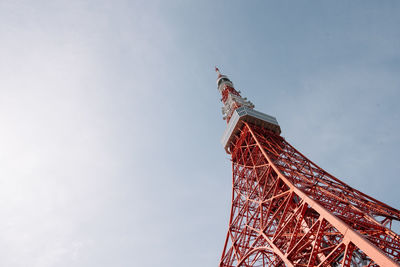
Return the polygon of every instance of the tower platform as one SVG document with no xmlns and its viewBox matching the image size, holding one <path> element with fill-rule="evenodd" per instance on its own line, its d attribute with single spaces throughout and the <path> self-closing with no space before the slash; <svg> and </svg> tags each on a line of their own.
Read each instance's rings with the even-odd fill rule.
<svg viewBox="0 0 400 267">
<path fill-rule="evenodd" d="M 232 116 L 222 137 L 221 142 L 227 153 L 230 153 L 229 148 L 230 141 L 239 133 L 243 125 L 243 122 L 248 122 L 253 124 L 257 126 L 260 126 L 273 132 L 279 135 L 281 131 L 280 127 L 275 117 L 266 114 L 244 106 L 238 108 L 234 111 Z"/>
</svg>

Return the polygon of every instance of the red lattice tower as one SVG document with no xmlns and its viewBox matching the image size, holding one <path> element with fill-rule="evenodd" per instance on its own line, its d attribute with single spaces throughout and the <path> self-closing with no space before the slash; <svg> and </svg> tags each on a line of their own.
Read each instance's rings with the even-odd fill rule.
<svg viewBox="0 0 400 267">
<path fill-rule="evenodd" d="M 328 173 L 308 159 L 288 143 L 280 134 L 281 130 L 275 118 L 255 110 L 252 103 L 241 97 L 240 91 L 236 91 L 231 81 L 216 68 L 218 75 L 217 84 L 222 96 L 224 118 L 228 123 L 222 142 L 227 153 L 231 155 L 233 176 L 232 203 L 229 227 L 219 266 L 396 266 L 400 266 L 400 236 L 391 230 L 393 220 L 400 221 L 400 211 L 381 202 L 351 187 Z"/>
</svg>

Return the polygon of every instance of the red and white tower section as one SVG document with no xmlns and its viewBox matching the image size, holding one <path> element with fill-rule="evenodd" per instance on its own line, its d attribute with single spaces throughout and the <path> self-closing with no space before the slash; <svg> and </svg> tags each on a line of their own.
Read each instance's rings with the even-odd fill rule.
<svg viewBox="0 0 400 267">
<path fill-rule="evenodd" d="M 400 236 L 392 230 L 392 222 L 400 220 L 400 211 L 373 198 L 351 187 L 325 171 L 303 155 L 280 136 L 281 130 L 277 121 L 274 117 L 255 110 L 254 105 L 240 94 L 234 87 L 232 82 L 216 68 L 218 74 L 217 85 L 222 97 L 224 118 L 228 124 L 222 139 L 222 143 L 232 162 L 232 203 L 228 231 L 219 266 L 339 266 L 400 266 Z"/>
</svg>

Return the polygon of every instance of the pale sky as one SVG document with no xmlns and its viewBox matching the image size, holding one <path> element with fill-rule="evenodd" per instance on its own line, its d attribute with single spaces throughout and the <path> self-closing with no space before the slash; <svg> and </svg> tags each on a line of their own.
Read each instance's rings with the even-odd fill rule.
<svg viewBox="0 0 400 267">
<path fill-rule="evenodd" d="M 222 119 L 220 98 L 215 83 L 214 65 L 218 65 L 258 110 L 276 117 L 282 128 L 282 135 L 294 146 L 318 165 L 350 185 L 398 209 L 400 205 L 399 187 L 400 111 L 400 2 L 396 1 L 187 1 L 50 1 L 0 0 L 0 232 L 0 266 L 23 267 L 217 266 L 223 249 L 229 219 L 231 192 L 231 165 L 219 141 L 226 125 Z"/>
</svg>

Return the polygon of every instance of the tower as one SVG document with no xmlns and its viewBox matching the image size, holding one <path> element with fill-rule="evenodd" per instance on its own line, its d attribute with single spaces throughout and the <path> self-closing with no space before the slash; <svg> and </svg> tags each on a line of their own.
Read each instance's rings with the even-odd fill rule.
<svg viewBox="0 0 400 267">
<path fill-rule="evenodd" d="M 281 130 L 276 118 L 255 110 L 252 103 L 241 96 L 227 76 L 221 74 L 216 67 L 218 89 L 222 96 L 224 118 L 227 122 L 227 127 L 222 138 L 222 143 L 232 162 L 232 203 L 228 231 L 219 266 L 223 267 L 238 266 L 387 266 L 400 266 L 400 236 L 391 229 L 393 220 L 400 221 L 400 211 L 385 204 L 353 188 L 328 173 L 304 156 L 280 136 Z"/>
</svg>

